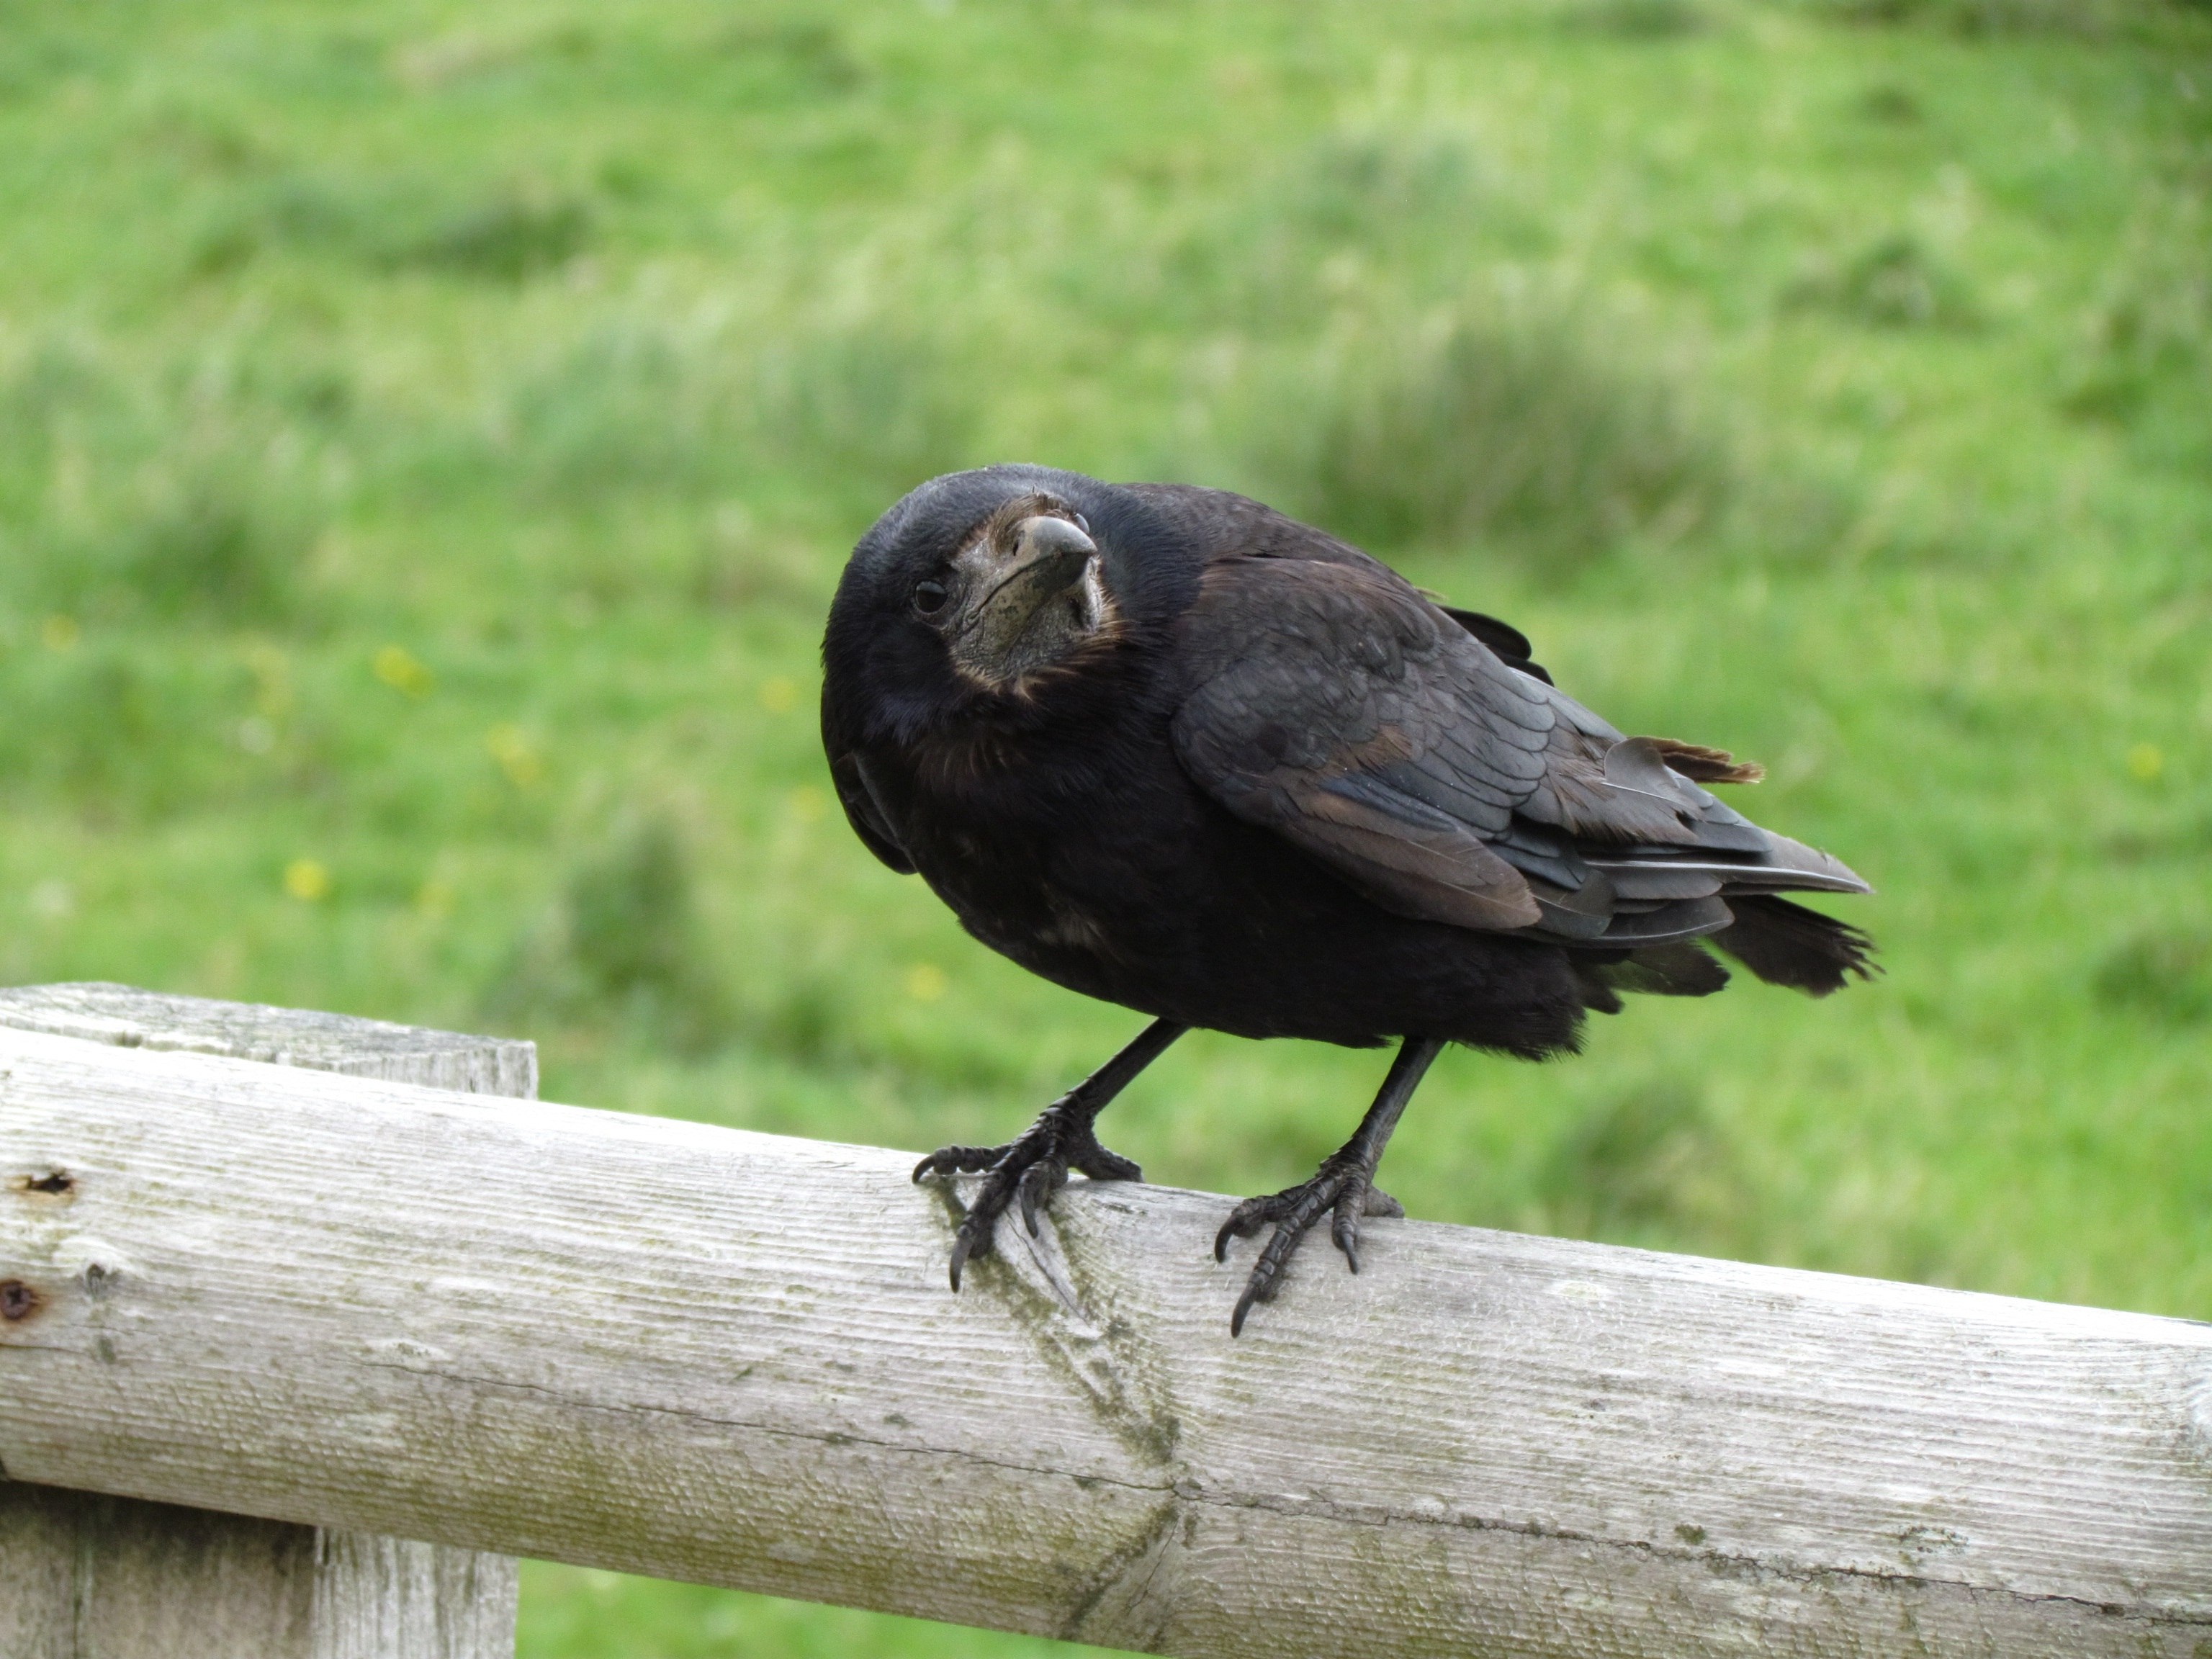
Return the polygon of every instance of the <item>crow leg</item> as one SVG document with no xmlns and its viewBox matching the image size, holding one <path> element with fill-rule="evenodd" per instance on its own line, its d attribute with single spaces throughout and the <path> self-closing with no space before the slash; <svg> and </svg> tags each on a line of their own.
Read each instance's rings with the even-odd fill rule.
<svg viewBox="0 0 2212 1659">
<path fill-rule="evenodd" d="M 945 1146 L 920 1160 L 912 1178 L 981 1171 L 988 1175 L 957 1231 L 950 1267 L 951 1287 L 957 1291 L 966 1261 L 990 1254 L 998 1220 L 1016 1202 L 1032 1237 L 1038 1234 L 1037 1212 L 1075 1170 L 1095 1179 L 1141 1180 L 1139 1166 L 1100 1145 L 1093 1130 L 1097 1116 L 1136 1076 L 1189 1028 L 1164 1018 L 1157 1020 L 1097 1071 L 1046 1109 L 1026 1132 L 1012 1142 L 995 1147 Z"/>
<path fill-rule="evenodd" d="M 1248 1199 L 1238 1205 L 1219 1231 L 1215 1245 L 1217 1261 L 1225 1261 L 1230 1238 L 1252 1237 L 1271 1224 L 1275 1231 L 1261 1250 L 1231 1317 L 1232 1337 L 1239 1334 L 1254 1304 L 1273 1300 L 1280 1289 L 1286 1264 L 1306 1233 L 1325 1212 L 1333 1212 L 1332 1237 L 1353 1273 L 1358 1272 L 1358 1233 L 1361 1216 L 1403 1216 L 1402 1207 L 1371 1184 L 1381 1157 L 1405 1107 L 1444 1042 L 1438 1038 L 1407 1037 L 1372 1106 L 1345 1146 L 1323 1161 L 1314 1178 L 1272 1195 Z"/>
</svg>

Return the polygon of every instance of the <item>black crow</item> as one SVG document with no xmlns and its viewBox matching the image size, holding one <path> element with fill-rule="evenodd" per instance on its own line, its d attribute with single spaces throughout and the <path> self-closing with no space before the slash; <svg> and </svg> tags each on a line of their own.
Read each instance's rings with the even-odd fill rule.
<svg viewBox="0 0 2212 1659">
<path fill-rule="evenodd" d="M 952 1286 L 1012 1205 L 1028 1224 L 1073 1170 L 1098 1179 L 1139 1179 L 1137 1166 L 1099 1145 L 1094 1119 L 1129 1081 L 1188 1028 L 1367 1046 L 1402 1040 L 1381 1092 L 1350 1140 L 1302 1185 L 1237 1206 L 1215 1247 L 1273 1225 L 1231 1320 L 1273 1296 L 1300 1238 L 1322 1216 L 1355 1272 L 1360 1218 L 1403 1212 L 1371 1182 L 1389 1137 L 1420 1078 L 1449 1041 L 1534 1060 L 1575 1049 L 1585 1011 L 1617 1012 L 1621 991 L 1704 996 L 1728 980 L 1709 945 L 1766 980 L 1821 995 L 1869 971 L 1870 941 L 1859 931 L 1778 896 L 1787 890 L 1867 893 L 1867 884 L 1826 854 L 1758 828 L 1698 786 L 1756 778 L 1723 750 L 1621 732 L 1555 689 L 1516 629 L 1437 601 L 1364 552 L 1249 499 L 1194 486 L 1109 483 L 1038 465 L 1001 465 L 935 478 L 897 501 L 858 543 L 833 601 L 823 645 L 823 736 L 836 791 L 857 836 L 894 871 L 920 873 L 977 939 L 1055 983 L 1152 1016 L 1147 1030 L 1006 1146 L 948 1146 L 923 1159 L 915 1176 L 986 1171 L 951 1251 Z"/>
</svg>

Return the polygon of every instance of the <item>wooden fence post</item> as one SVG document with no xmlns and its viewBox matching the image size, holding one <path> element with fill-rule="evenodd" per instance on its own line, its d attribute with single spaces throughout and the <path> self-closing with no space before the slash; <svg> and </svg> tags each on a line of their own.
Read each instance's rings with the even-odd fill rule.
<svg viewBox="0 0 2212 1659">
<path fill-rule="evenodd" d="M 7 1659 L 512 1659 L 518 1577 L 513 1558 L 391 1538 L 0 1480 L 0 1656 Z M 529 1042 L 440 1032 L 355 1018 L 161 994 L 116 985 L 82 984 L 0 989 L 0 1024 L 125 1047 L 186 1050 L 483 1094 L 535 1097 L 536 1053 Z"/>
<path fill-rule="evenodd" d="M 1229 1199 L 1134 1182 L 1070 1182 L 1032 1236 L 1016 1224 L 953 1296 L 942 1276 L 957 1214 L 946 1193 L 911 1183 L 914 1154 L 0 1029 L 0 1460 L 40 1483 L 1204 1659 L 1362 1659 L 1413 1653 L 1480 1659 L 2204 1659 L 2212 1655 L 2212 1325 L 1401 1219 L 1376 1219 L 1357 1278 L 1325 1250 L 1298 1260 L 1286 1295 L 1232 1341 L 1225 1321 L 1249 1255 L 1212 1255 Z"/>
</svg>

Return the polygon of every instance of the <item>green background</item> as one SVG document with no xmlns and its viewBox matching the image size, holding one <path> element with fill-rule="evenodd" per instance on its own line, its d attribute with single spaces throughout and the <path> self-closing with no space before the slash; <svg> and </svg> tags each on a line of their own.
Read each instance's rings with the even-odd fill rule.
<svg viewBox="0 0 2212 1659">
<path fill-rule="evenodd" d="M 1007 458 L 1242 487 L 1361 539 L 1428 586 L 1521 623 L 1565 685 L 1626 728 L 1727 746 L 1771 769 L 1741 805 L 1868 873 L 1887 977 L 1820 1005 L 1757 985 L 1596 1022 L 1585 1057 L 1538 1068 L 1460 1053 L 1442 1060 L 1393 1146 L 1383 1179 L 1416 1215 L 2212 1317 L 2212 683 L 2211 13 L 2157 0 L 1492 0 L 1467 4 L 705 3 L 0 0 L 0 982 L 102 978 L 536 1037 L 550 1097 L 907 1147 L 1006 1138 L 1139 1023 L 1035 981 L 967 941 L 922 888 L 874 865 L 833 807 L 813 732 L 819 619 L 850 539 L 896 494 L 937 470 Z M 1378 1056 L 1199 1036 L 1176 1048 L 1110 1114 L 1107 1139 L 1162 1181 L 1243 1193 L 1296 1181 L 1345 1135 L 1380 1075 Z M 526 1575 L 524 1655 L 1012 1654 L 1050 1645 L 557 1568 Z"/>
</svg>

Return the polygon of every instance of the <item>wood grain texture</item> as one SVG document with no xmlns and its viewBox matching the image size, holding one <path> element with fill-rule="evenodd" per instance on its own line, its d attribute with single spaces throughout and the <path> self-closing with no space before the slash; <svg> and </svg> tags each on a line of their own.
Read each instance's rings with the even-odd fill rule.
<svg viewBox="0 0 2212 1659">
<path fill-rule="evenodd" d="M 289 1656 L 312 1653 L 316 1594 L 315 1528 L 162 1504 L 10 1483 L 0 1507 L 0 1650 L 12 1659 L 97 1659 Z"/>
<path fill-rule="evenodd" d="M 2169 1320 L 1411 1222 L 1370 1223 L 1356 1279 L 1323 1248 L 1300 1255 L 1286 1292 L 1232 1343 L 1225 1323 L 1245 1263 L 1210 1260 L 1226 1200 L 1160 1188 L 1071 1185 L 1043 1240 L 976 1265 L 963 1294 L 945 1288 L 950 1206 L 906 1180 L 909 1155 L 0 1032 L 0 1279 L 20 1279 L 39 1306 L 0 1328 L 0 1459 L 36 1480 L 1182 1655 L 2170 1655 L 2212 1653 L 2212 1328 Z"/>
<path fill-rule="evenodd" d="M 459 1034 L 358 1017 L 157 993 L 113 983 L 83 982 L 0 988 L 0 1025 L 131 1048 L 200 1053 L 459 1091 L 531 1098 L 538 1089 L 535 1044 L 525 1041 Z"/>
<path fill-rule="evenodd" d="M 510 1659 L 518 1586 L 512 1559 L 428 1544 L 0 1480 L 0 1656 L 14 1659 Z M 354 1018 L 155 994 L 112 984 L 0 988 L 0 1024 L 120 1046 L 204 1053 L 489 1093 L 534 1095 L 536 1053 L 530 1043 L 435 1031 Z"/>
</svg>

